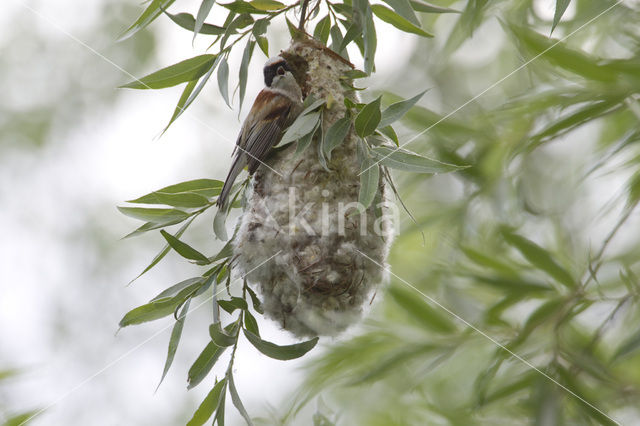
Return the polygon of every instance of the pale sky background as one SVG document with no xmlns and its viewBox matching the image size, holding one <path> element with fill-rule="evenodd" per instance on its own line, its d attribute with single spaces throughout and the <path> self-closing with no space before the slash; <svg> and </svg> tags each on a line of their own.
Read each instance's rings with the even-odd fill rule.
<svg viewBox="0 0 640 426">
<path fill-rule="evenodd" d="M 138 239 L 118 240 L 139 224 L 117 213 L 116 205 L 169 184 L 196 178 L 222 178 L 226 173 L 238 129 L 238 111 L 226 108 L 213 77 L 199 98 L 160 140 L 156 138 L 173 111 L 182 87 L 153 91 L 135 91 L 114 88 L 132 79 L 63 32 L 68 32 L 120 66 L 118 52 L 131 44 L 114 44 L 118 34 L 97 31 L 105 1 L 63 0 L 47 1 L 7 0 L 0 15 L 0 89 L 4 105 L 17 112 L 51 100 L 68 108 L 73 127 L 63 120 L 55 123 L 44 148 L 23 150 L 18 134 L 12 146 L 0 148 L 0 223 L 4 224 L 0 247 L 0 369 L 20 368 L 24 374 L 0 385 L 0 406 L 20 411 L 52 406 L 31 423 L 35 425 L 172 425 L 187 420 L 212 386 L 213 373 L 196 389 L 186 391 L 186 371 L 208 340 L 209 304 L 189 315 L 173 368 L 158 391 L 154 393 L 164 363 L 172 318 L 166 318 L 149 324 L 123 329 L 115 336 L 118 321 L 126 311 L 141 304 L 169 285 L 202 271 L 170 253 L 159 266 L 131 286 L 124 286 L 146 266 L 163 244 L 156 233 Z M 283 362 L 270 360 L 242 344 L 237 353 L 237 385 L 250 414 L 262 414 L 265 404 L 278 405 L 295 390 L 303 374 L 300 361 Z M 398 79 L 415 44 L 415 38 L 378 22 L 377 74 L 366 83 L 375 89 L 387 89 L 408 97 L 424 88 L 387 86 Z M 162 17 L 150 27 L 158 39 L 158 47 L 149 66 L 130 72 L 138 77 L 205 51 L 207 39 L 200 37 L 192 49 L 191 34 Z M 117 96 L 109 105 L 96 108 L 80 104 L 69 108 L 67 95 L 51 82 L 69 78 L 61 61 L 79 64 L 68 84 L 72 90 L 84 91 L 90 85 L 102 85 Z M 490 61 L 498 49 L 494 35 L 500 28 L 493 21 L 457 52 L 453 61 Z M 266 57 L 255 49 L 242 119 L 262 84 L 261 68 Z M 275 21 L 268 30 L 272 55 L 288 45 L 282 22 Z M 191 239 L 212 254 L 216 245 L 208 218 L 201 221 L 202 234 Z M 286 343 L 291 339 L 271 323 L 260 324 L 266 339 Z M 455 18 L 444 16 L 432 30 L 443 40 Z M 177 1 L 170 11 L 196 13 L 199 1 Z M 555 1 L 539 0 L 536 12 L 551 20 Z M 118 5 L 113 12 L 122 23 L 132 22 L 138 15 L 131 7 L 125 16 Z M 30 39 L 8 57 L 7 42 L 23 36 Z M 231 76 L 237 69 L 242 46 L 230 62 Z M 243 424 L 229 404 L 230 424 Z M 215 371 L 221 372 L 227 366 L 224 357 Z M 362 63 L 355 51 L 351 56 L 357 67 Z M 574 12 L 571 6 L 564 18 L 570 19 Z M 58 58 L 59 51 L 71 57 Z"/>
</svg>

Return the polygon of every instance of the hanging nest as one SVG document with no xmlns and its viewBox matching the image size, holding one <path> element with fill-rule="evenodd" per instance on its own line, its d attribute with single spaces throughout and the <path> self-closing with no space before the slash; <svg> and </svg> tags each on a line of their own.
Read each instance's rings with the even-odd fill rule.
<svg viewBox="0 0 640 426">
<path fill-rule="evenodd" d="M 247 281 L 260 291 L 265 314 L 279 322 L 283 328 L 300 337 L 337 334 L 359 320 L 364 307 L 369 305 L 378 286 L 384 281 L 386 260 L 393 232 L 392 223 L 381 200 L 385 200 L 385 188 L 381 178 L 379 185 L 379 198 L 366 211 L 358 212 L 356 205 L 360 184 L 360 163 L 357 150 L 358 138 L 352 127 L 343 143 L 334 150 L 326 169 L 320 162 L 316 138 L 302 154 L 296 155 L 296 143 L 275 152 L 265 162 L 282 176 L 265 167 L 259 167 L 246 193 L 246 205 L 234 243 L 234 254 Z M 289 49 L 280 53 L 291 66 L 304 95 L 327 100 L 322 126 L 324 131 L 346 114 L 345 96 L 355 101 L 355 92 L 344 84 L 345 73 L 353 67 L 336 53 L 311 40 L 295 41 Z"/>
</svg>

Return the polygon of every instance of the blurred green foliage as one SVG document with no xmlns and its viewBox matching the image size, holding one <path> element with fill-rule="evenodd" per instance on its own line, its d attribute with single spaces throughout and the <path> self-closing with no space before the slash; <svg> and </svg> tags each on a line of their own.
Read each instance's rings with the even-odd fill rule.
<svg viewBox="0 0 640 426">
<path fill-rule="evenodd" d="M 113 70 L 113 65 L 87 49 L 88 45 L 124 69 L 134 73 L 154 58 L 156 37 L 150 32 L 126 43 L 127 50 L 113 44 L 111 37 L 122 27 L 123 14 L 133 6 L 122 4 L 99 4 L 97 13 L 101 18 L 93 27 L 74 30 L 68 35 L 64 34 L 68 29 L 33 13 L 25 7 L 12 23 L 13 30 L 0 40 L 0 86 L 3 90 L 3 101 L 0 105 L 0 149 L 14 148 L 29 150 L 33 148 L 41 148 L 49 144 L 58 143 L 80 123 L 81 113 L 89 114 L 113 104 L 119 94 L 112 89 L 121 81 L 121 76 Z M 49 37 L 52 30 L 61 37 Z M 85 46 L 70 37 L 81 41 Z"/>
<path fill-rule="evenodd" d="M 432 177 L 396 173 L 399 191 L 417 221 L 406 218 L 390 257 L 391 282 L 366 324 L 354 335 L 326 345 L 325 353 L 308 363 L 308 380 L 289 408 L 274 409 L 266 424 L 298 424 L 319 393 L 324 401 L 319 413 L 337 424 L 379 425 L 564 424 L 633 424 L 640 416 L 640 306 L 640 247 L 636 206 L 640 198 L 640 103 L 640 55 L 639 6 L 611 1 L 575 1 L 575 15 L 557 23 L 538 16 L 531 1 L 470 1 L 449 28 L 437 23 L 443 16 L 424 16 L 437 38 L 419 42 L 405 71 L 389 88 L 430 88 L 431 107 L 415 107 L 406 115 L 399 144 L 414 139 L 406 148 L 456 164 L 474 165 L 453 175 Z M 470 45 L 485 51 L 485 58 L 466 62 L 463 56 L 472 53 Z M 438 2 L 455 8 L 461 2 Z"/>
</svg>

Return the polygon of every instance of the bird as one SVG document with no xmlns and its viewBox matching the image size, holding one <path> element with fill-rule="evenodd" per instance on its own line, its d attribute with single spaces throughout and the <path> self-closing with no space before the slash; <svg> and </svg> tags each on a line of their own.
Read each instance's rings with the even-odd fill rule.
<svg viewBox="0 0 640 426">
<path fill-rule="evenodd" d="M 234 159 L 217 200 L 219 210 L 225 210 L 232 186 L 240 172 L 247 166 L 249 174 L 253 175 L 258 168 L 264 161 L 273 147 L 280 141 L 284 130 L 293 123 L 302 110 L 303 105 L 302 92 L 286 60 L 280 56 L 276 56 L 267 61 L 263 69 L 265 87 L 257 96 L 250 111 L 244 121 L 233 152 Z"/>
</svg>

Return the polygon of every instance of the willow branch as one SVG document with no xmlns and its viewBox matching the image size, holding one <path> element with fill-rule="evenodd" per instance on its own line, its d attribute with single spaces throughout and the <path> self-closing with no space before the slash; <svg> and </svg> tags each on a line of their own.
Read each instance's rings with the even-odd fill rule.
<svg viewBox="0 0 640 426">
<path fill-rule="evenodd" d="M 299 26 L 299 30 L 304 31 L 304 27 L 306 16 L 307 7 L 309 2 L 309 0 L 303 0 L 301 8 L 301 12 Z"/>
</svg>

